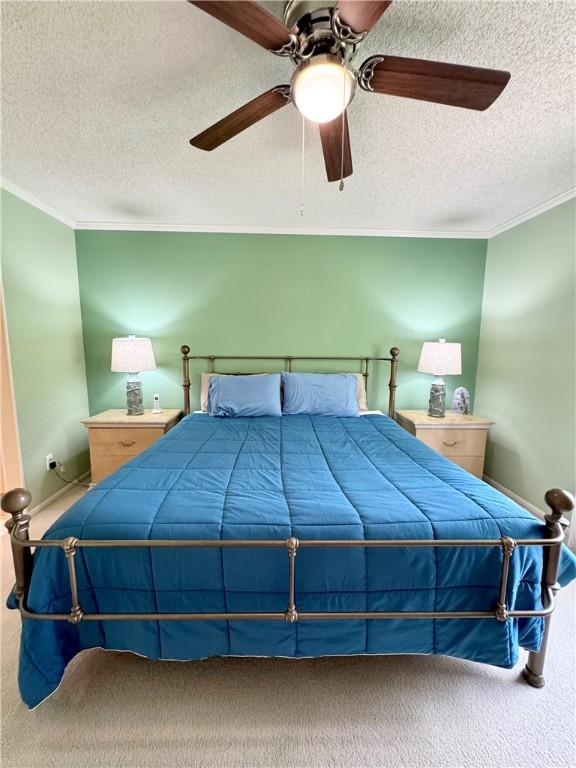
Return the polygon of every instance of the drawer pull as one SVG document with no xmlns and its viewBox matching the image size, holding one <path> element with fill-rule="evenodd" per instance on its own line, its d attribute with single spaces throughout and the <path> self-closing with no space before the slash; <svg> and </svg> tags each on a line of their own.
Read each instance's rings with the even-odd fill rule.
<svg viewBox="0 0 576 768">
<path fill-rule="evenodd" d="M 132 441 L 126 440 L 121 440 L 120 439 L 119 444 L 125 447 L 130 447 L 136 444 L 136 440 L 130 440 Z"/>
<path fill-rule="evenodd" d="M 456 440 L 457 441 L 449 442 L 443 441 L 443 445 L 446 447 L 454 447 L 459 444 L 460 441 Z"/>
</svg>

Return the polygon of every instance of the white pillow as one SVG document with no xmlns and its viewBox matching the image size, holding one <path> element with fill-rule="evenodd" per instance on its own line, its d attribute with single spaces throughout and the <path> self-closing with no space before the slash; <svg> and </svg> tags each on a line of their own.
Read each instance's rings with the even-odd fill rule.
<svg viewBox="0 0 576 768">
<path fill-rule="evenodd" d="M 356 394 L 358 405 L 358 410 L 363 411 L 368 410 L 367 403 L 366 381 L 363 374 L 356 374 L 357 378 L 357 383 Z"/>
<path fill-rule="evenodd" d="M 210 376 L 217 375 L 222 376 L 227 374 L 202 373 L 201 376 L 200 403 L 200 408 L 202 412 L 207 412 L 208 408 L 208 398 L 209 380 Z M 359 410 L 362 411 L 367 411 L 367 401 L 365 379 L 362 374 L 356 374 L 357 378 L 356 396 Z M 252 374 L 255 375 L 266 375 L 264 374 Z"/>
</svg>

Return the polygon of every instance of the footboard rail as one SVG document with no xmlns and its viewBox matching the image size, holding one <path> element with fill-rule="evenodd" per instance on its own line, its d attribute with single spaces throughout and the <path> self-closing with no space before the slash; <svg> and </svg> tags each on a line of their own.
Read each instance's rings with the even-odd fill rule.
<svg viewBox="0 0 576 768">
<path fill-rule="evenodd" d="M 15 594 L 22 619 L 37 620 L 66 621 L 77 624 L 83 621 L 125 621 L 166 620 L 170 621 L 245 620 L 278 620 L 287 622 L 328 620 L 453 619 L 489 619 L 505 622 L 511 618 L 545 618 L 545 629 L 540 652 L 531 652 L 523 674 L 528 683 L 536 687 L 544 685 L 543 668 L 551 615 L 555 606 L 555 594 L 559 588 L 557 577 L 564 532 L 569 523 L 563 513 L 574 509 L 574 499 L 570 494 L 559 489 L 549 490 L 544 497 L 552 513 L 545 515 L 544 538 L 514 539 L 508 536 L 495 539 L 400 540 L 396 539 L 360 540 L 300 540 L 294 537 L 275 540 L 86 540 L 70 537 L 60 540 L 34 540 L 29 538 L 30 517 L 25 512 L 31 501 L 30 493 L 24 489 L 15 489 L 2 496 L 2 509 L 12 515 L 6 524 L 10 534 L 16 579 Z M 191 548 L 246 549 L 279 548 L 286 549 L 288 569 L 287 587 L 288 601 L 286 610 L 277 612 L 204 612 L 198 613 L 174 612 L 139 612 L 87 613 L 81 608 L 74 557 L 79 549 L 108 549 L 123 548 L 172 549 Z M 314 612 L 297 610 L 295 582 L 297 551 L 304 548 L 447 548 L 498 547 L 502 555 L 497 604 L 490 609 L 478 611 L 328 611 Z M 71 607 L 68 613 L 41 613 L 28 610 L 27 599 L 33 568 L 32 548 L 58 548 L 62 550 L 67 562 L 70 583 Z M 518 546 L 542 546 L 544 551 L 542 581 L 542 609 L 518 610 L 509 608 L 506 601 L 511 558 Z"/>
</svg>

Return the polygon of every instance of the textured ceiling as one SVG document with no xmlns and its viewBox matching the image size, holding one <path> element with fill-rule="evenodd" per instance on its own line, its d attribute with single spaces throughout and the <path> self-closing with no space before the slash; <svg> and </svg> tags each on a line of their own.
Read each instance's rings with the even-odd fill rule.
<svg viewBox="0 0 576 768">
<path fill-rule="evenodd" d="M 513 78 L 496 104 L 484 113 L 359 92 L 348 111 L 355 171 L 342 192 L 326 181 L 316 126 L 306 126 L 302 184 L 302 122 L 290 105 L 209 154 L 190 147 L 187 139 L 261 92 L 289 80 L 293 64 L 268 53 L 182 0 L 178 2 L 2 2 L 2 174 L 7 186 L 22 190 L 82 226 L 153 226 L 249 229 L 421 232 L 472 235 L 489 234 L 527 212 L 565 195 L 574 185 L 574 73 L 576 4 L 572 2 L 396 0 L 363 44 L 357 61 L 379 52 L 510 70 Z M 281 16 L 282 3 L 264 3 L 268 10 Z"/>
</svg>

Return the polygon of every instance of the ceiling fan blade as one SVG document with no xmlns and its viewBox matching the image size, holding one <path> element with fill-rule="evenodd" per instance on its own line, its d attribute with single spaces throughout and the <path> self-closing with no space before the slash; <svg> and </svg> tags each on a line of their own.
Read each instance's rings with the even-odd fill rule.
<svg viewBox="0 0 576 768">
<path fill-rule="evenodd" d="M 269 13 L 256 2 L 241 0 L 211 0 L 205 1 L 187 0 L 192 4 L 238 32 L 264 48 L 272 51 L 281 49 L 284 45 L 290 42 L 290 30 L 275 17 Z"/>
<path fill-rule="evenodd" d="M 359 85 L 369 91 L 482 111 L 488 108 L 496 99 L 504 89 L 510 78 L 510 72 L 482 68 L 391 56 L 373 56 L 361 65 L 359 72 Z"/>
<path fill-rule="evenodd" d="M 207 151 L 211 151 L 246 129 L 263 119 L 290 102 L 290 90 L 288 85 L 282 85 L 274 88 L 262 94 L 238 109 L 190 140 L 190 144 L 197 148 Z"/>
<path fill-rule="evenodd" d="M 320 133 L 328 182 L 337 181 L 353 174 L 352 159 L 348 126 L 347 113 L 345 112 L 332 121 L 319 124 Z M 342 153 L 342 133 L 344 129 L 344 147 Z"/>
<path fill-rule="evenodd" d="M 359 33 L 370 31 L 390 5 L 393 0 L 340 0 L 337 7 L 340 21 L 351 28 L 354 32 Z"/>
</svg>

